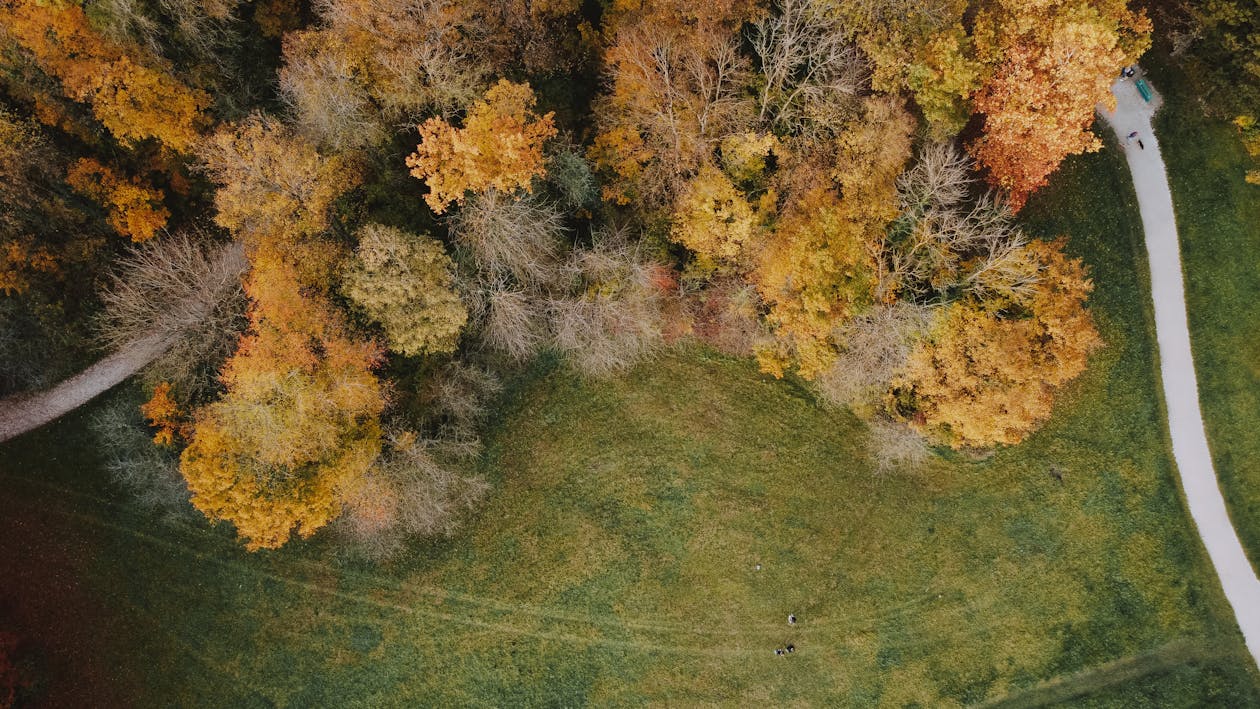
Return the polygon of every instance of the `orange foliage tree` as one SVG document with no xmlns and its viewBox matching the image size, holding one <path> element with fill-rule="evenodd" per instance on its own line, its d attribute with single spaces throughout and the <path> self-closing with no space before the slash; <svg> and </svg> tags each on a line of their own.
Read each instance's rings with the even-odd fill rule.
<svg viewBox="0 0 1260 709">
<path fill-rule="evenodd" d="M 380 384 L 371 371 L 381 354 L 373 343 L 358 342 L 349 336 L 340 316 L 325 299 L 304 295 L 295 274 L 273 264 L 255 271 L 246 289 L 255 303 L 250 316 L 251 329 L 220 375 L 227 392 L 222 399 L 198 411 L 192 443 L 182 452 L 181 469 L 192 493 L 191 503 L 211 520 L 230 520 L 249 550 L 282 547 L 294 531 L 306 538 L 340 514 L 344 500 L 356 490 L 381 448 L 379 418 L 385 404 Z"/>
<path fill-rule="evenodd" d="M 430 190 L 424 199 L 435 212 L 443 213 L 451 202 L 462 202 L 466 192 L 529 190 L 533 177 L 544 175 L 543 143 L 556 134 L 552 113 L 539 116 L 532 111 L 537 100 L 529 86 L 501 80 L 470 108 L 462 128 L 455 128 L 443 119 L 433 118 L 419 126 L 421 142 L 406 161 L 412 175 L 426 182 Z"/>
<path fill-rule="evenodd" d="M 161 382 L 154 389 L 153 395 L 149 401 L 140 406 L 141 413 L 156 431 L 153 441 L 158 445 L 171 445 L 176 441 L 176 436 L 187 437 L 189 430 L 180 407 L 171 394 L 172 386 L 171 382 Z"/>
<path fill-rule="evenodd" d="M 85 157 L 72 165 L 67 174 L 66 181 L 76 191 L 96 201 L 107 209 L 107 222 L 120 234 L 128 237 L 134 242 L 143 242 L 153 237 L 166 223 L 171 213 L 162 205 L 163 195 L 161 191 L 145 185 L 139 178 L 126 179 L 98 161 Z"/>
<path fill-rule="evenodd" d="M 307 537 L 336 517 L 362 480 L 381 447 L 379 417 L 384 407 L 384 391 L 372 371 L 382 355 L 378 344 L 355 338 L 327 293 L 346 253 L 320 236 L 330 227 L 333 200 L 358 183 L 358 173 L 340 158 L 325 156 L 285 125 L 256 115 L 241 124 L 222 128 L 199 147 L 208 173 L 222 185 L 216 194 L 217 222 L 243 239 L 253 268 L 245 290 L 252 301 L 249 330 L 220 374 L 226 395 L 195 413 L 192 441 L 181 456 L 181 469 L 193 494 L 192 503 L 211 519 L 231 521 L 250 550 L 282 546 L 294 532 Z"/>
<path fill-rule="evenodd" d="M 903 373 L 893 382 L 891 409 L 954 448 L 1016 444 L 1050 415 L 1056 389 L 1083 372 L 1089 354 L 1102 343 L 1084 303 L 1092 287 L 1079 260 L 1069 259 L 1062 253 L 1063 240 L 1053 242 L 1033 241 L 1024 247 L 1027 267 L 1039 280 L 1029 296 L 996 302 L 982 302 L 972 299 L 955 303 L 942 310 L 929 336 L 911 356 Z"/>
<path fill-rule="evenodd" d="M 144 63 L 126 48 L 101 36 L 91 27 L 83 10 L 78 4 L 66 2 L 38 2 L 34 0 L 4 0 L 0 5 L 0 35 L 8 38 L 24 49 L 39 67 L 60 81 L 67 97 L 90 104 L 94 114 L 119 141 L 128 144 L 154 137 L 177 151 L 186 151 L 196 139 L 203 120 L 202 113 L 210 103 L 209 95 L 183 85 L 167 71 L 155 67 L 151 56 Z"/>
<path fill-rule="evenodd" d="M 996 68 L 974 98 L 975 110 L 984 115 L 983 135 L 969 148 L 989 174 L 991 183 L 1007 192 L 1012 210 L 1018 211 L 1032 192 L 1043 186 L 1067 155 L 1095 150 L 1101 145 L 1090 131 L 1096 104 L 1114 102 L 1108 87 L 1122 66 L 1136 60 L 1149 44 L 1150 23 L 1142 13 L 1129 11 L 1123 0 L 1090 1 L 1078 0 L 994 0 L 977 19 L 975 35 L 979 56 Z"/>
<path fill-rule="evenodd" d="M 748 62 L 739 52 L 737 31 L 724 25 L 696 26 L 639 22 L 629 23 L 618 32 L 605 57 L 612 84 L 611 92 L 597 103 L 599 131 L 589 154 L 612 178 L 604 188 L 604 198 L 624 204 L 635 201 L 647 208 L 667 204 L 682 182 L 710 160 L 713 150 L 726 135 L 744 131 L 754 113 L 745 89 L 749 76 Z"/>
</svg>

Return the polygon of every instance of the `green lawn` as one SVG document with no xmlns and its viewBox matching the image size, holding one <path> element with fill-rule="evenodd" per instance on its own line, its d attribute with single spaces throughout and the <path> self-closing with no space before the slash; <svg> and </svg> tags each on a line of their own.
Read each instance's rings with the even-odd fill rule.
<svg viewBox="0 0 1260 709">
<path fill-rule="evenodd" d="M 1177 85 L 1181 75 L 1161 63 L 1153 80 L 1166 98 L 1166 106 L 1157 117 L 1157 130 L 1169 172 L 1187 281 L 1188 312 L 1202 405 L 1216 470 L 1229 504 L 1232 519 L 1254 566 L 1260 559 L 1260 385 L 1260 186 L 1245 184 L 1244 176 L 1251 163 L 1232 124 L 1206 119 L 1187 90 Z"/>
<path fill-rule="evenodd" d="M 594 384 L 544 364 L 512 385 L 490 433 L 485 467 L 496 488 L 474 521 L 457 539 L 425 546 L 391 565 L 371 567 L 344 561 L 320 538 L 273 553 L 245 554 L 225 530 L 159 522 L 133 509 L 106 483 L 83 433 L 85 412 L 0 450 L 0 623 L 39 640 L 46 690 L 73 704 L 93 695 L 146 706 L 365 706 L 726 704 L 844 706 L 1044 705 L 1066 701 L 1088 706 L 1241 706 L 1259 703 L 1257 678 L 1180 501 L 1158 403 L 1140 234 L 1126 170 L 1113 150 L 1069 162 L 1051 189 L 1025 211 L 1039 234 L 1072 233 L 1072 251 L 1088 258 L 1096 281 L 1095 310 L 1107 346 L 1063 397 L 1056 418 L 1024 445 L 979 462 L 948 455 L 917 470 L 876 475 L 862 445 L 863 426 L 848 414 L 823 411 L 804 388 L 760 376 L 754 365 L 693 348 L 667 354 L 616 381 Z M 799 649 L 786 659 L 771 652 L 789 641 Z"/>
</svg>

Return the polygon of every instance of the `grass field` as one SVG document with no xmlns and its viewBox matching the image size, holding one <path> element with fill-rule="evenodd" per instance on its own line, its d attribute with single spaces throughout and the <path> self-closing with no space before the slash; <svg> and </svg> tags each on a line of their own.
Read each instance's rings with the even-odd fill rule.
<svg viewBox="0 0 1260 709">
<path fill-rule="evenodd" d="M 1203 410 L 1216 470 L 1230 506 L 1230 514 L 1254 566 L 1260 561 L 1260 436 L 1255 435 L 1260 422 L 1260 187 L 1244 183 L 1244 174 L 1254 162 L 1247 156 L 1235 128 L 1225 121 L 1207 119 L 1181 84 L 1181 74 L 1162 63 L 1157 68 L 1168 79 L 1162 82 L 1158 73 L 1154 78 L 1167 100 L 1156 121 L 1167 165 L 1177 216 L 1187 282 L 1188 312 Z"/>
<path fill-rule="evenodd" d="M 1098 287 L 1093 301 L 1106 346 L 1062 399 L 1056 418 L 1024 445 L 979 461 L 945 455 L 918 469 L 876 475 L 863 447 L 863 426 L 847 413 L 822 411 L 805 388 L 760 376 L 753 365 L 693 348 L 666 354 L 614 382 L 590 383 L 545 363 L 511 385 L 491 430 L 485 466 L 496 490 L 461 536 L 424 546 L 388 566 L 365 566 L 343 560 L 320 538 L 273 553 L 246 555 L 225 530 L 159 522 L 135 510 L 108 485 L 82 432 L 87 411 L 0 450 L 0 623 L 36 640 L 46 693 L 70 703 L 205 706 L 535 706 L 693 704 L 856 706 L 1043 705 L 1233 707 L 1258 704 L 1257 678 L 1180 501 L 1158 403 L 1140 234 L 1127 173 L 1113 150 L 1069 162 L 1051 189 L 1025 211 L 1038 234 L 1072 233 L 1072 252 L 1087 257 Z M 798 652 L 780 659 L 772 651 L 790 641 Z"/>
</svg>

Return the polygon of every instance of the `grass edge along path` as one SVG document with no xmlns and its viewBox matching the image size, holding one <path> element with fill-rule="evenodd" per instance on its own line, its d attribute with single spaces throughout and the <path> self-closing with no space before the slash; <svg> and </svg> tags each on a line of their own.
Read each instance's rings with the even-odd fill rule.
<svg viewBox="0 0 1260 709">
<path fill-rule="evenodd" d="M 1235 127 L 1225 119 L 1210 118 L 1198 101 L 1189 78 L 1165 56 L 1155 56 L 1151 67 L 1158 77 L 1166 77 L 1165 106 L 1156 117 L 1157 128 L 1164 137 L 1169 180 L 1177 207 L 1177 219 L 1186 279 L 1186 292 L 1202 407 L 1215 466 L 1234 524 L 1254 568 L 1260 573 L 1260 435 L 1260 341 L 1260 231 L 1260 187 L 1245 182 L 1246 172 L 1256 164 L 1247 154 Z"/>
<path fill-rule="evenodd" d="M 1126 145 L 1126 155 L 1133 177 L 1143 225 L 1151 273 L 1151 295 L 1154 305 L 1157 345 L 1168 425 L 1176 466 L 1189 510 L 1254 660 L 1260 666 L 1260 582 L 1250 564 L 1228 514 L 1223 495 L 1216 476 L 1200 408 L 1194 359 L 1192 354 L 1176 220 L 1166 170 L 1151 122 L 1154 110 L 1138 91 L 1134 82 L 1122 79 L 1113 82 L 1112 91 L 1117 100 L 1117 110 L 1102 113 L 1122 141 L 1135 133 L 1148 147 Z"/>
</svg>

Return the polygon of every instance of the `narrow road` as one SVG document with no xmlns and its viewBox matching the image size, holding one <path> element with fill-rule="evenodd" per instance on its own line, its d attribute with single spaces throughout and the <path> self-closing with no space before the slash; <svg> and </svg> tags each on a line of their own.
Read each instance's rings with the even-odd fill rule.
<svg viewBox="0 0 1260 709">
<path fill-rule="evenodd" d="M 1213 466 L 1201 413 L 1185 303 L 1183 275 L 1173 205 L 1164 164 L 1152 126 L 1153 107 L 1143 100 L 1132 80 L 1119 80 L 1111 87 L 1118 103 L 1116 112 L 1100 111 L 1124 145 L 1136 189 L 1149 257 L 1157 339 L 1161 373 L 1174 456 L 1191 514 L 1253 657 L 1260 666 L 1260 584 L 1231 523 Z M 1134 131 L 1138 134 L 1133 140 L 1127 139 Z"/>
<path fill-rule="evenodd" d="M 168 349 L 174 340 L 173 336 L 154 335 L 131 343 L 121 350 L 110 355 L 76 375 L 47 390 L 0 399 L 0 443 L 42 426 L 70 412 L 120 383 L 153 361 Z"/>
</svg>

